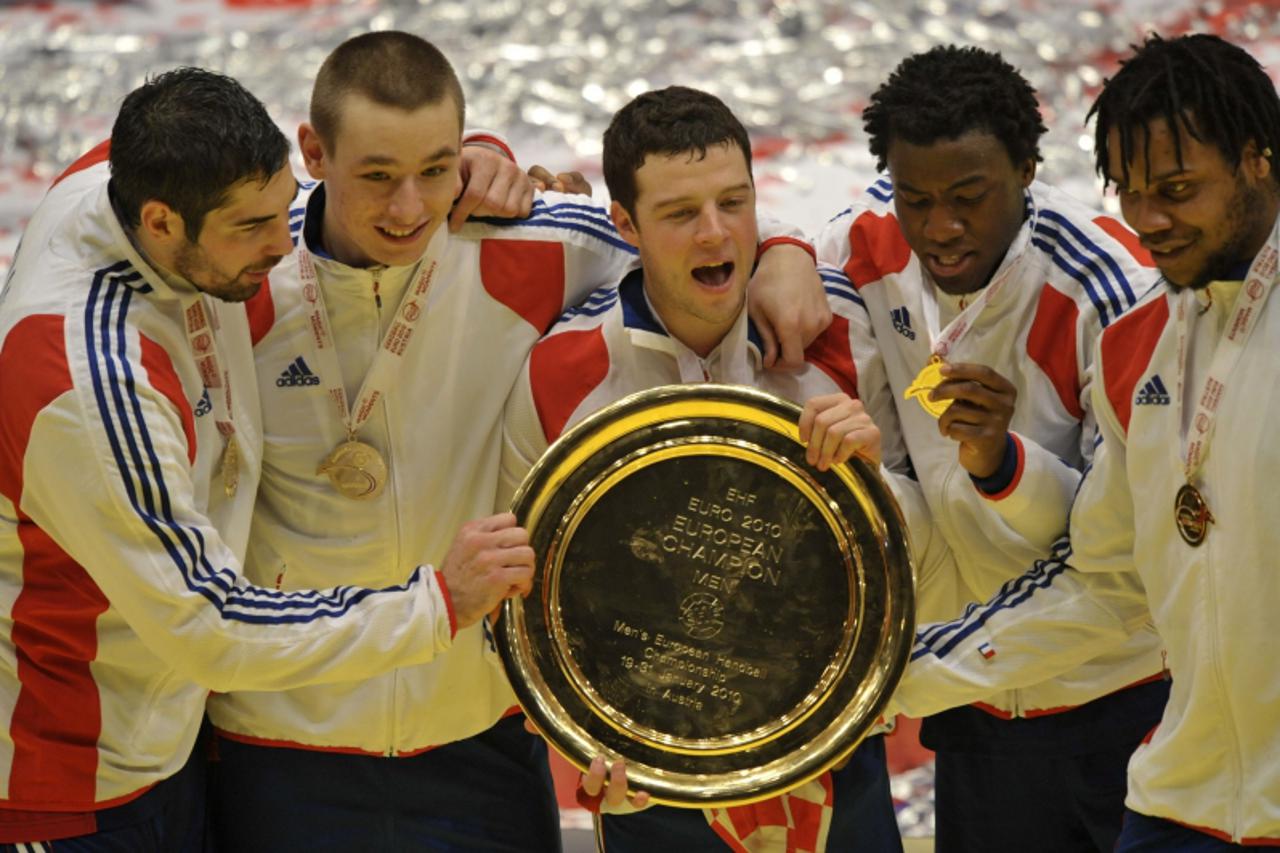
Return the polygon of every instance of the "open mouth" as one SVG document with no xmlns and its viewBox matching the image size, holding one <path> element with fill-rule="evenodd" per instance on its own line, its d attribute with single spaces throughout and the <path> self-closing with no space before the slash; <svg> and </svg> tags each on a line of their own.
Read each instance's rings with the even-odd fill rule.
<svg viewBox="0 0 1280 853">
<path fill-rule="evenodd" d="M 693 277 L 701 284 L 711 287 L 722 287 L 729 282 L 734 270 L 734 262 L 724 262 L 724 263 L 695 267 L 692 272 Z"/>
<path fill-rule="evenodd" d="M 973 255 L 967 252 L 952 254 L 928 254 L 931 270 L 936 275 L 948 276 L 957 274 L 965 268 Z"/>
</svg>

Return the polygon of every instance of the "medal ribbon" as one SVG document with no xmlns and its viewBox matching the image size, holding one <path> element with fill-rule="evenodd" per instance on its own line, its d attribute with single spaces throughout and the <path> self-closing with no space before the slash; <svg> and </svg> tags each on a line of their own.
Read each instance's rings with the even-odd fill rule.
<svg viewBox="0 0 1280 853">
<path fill-rule="evenodd" d="M 216 333 L 220 326 L 216 308 L 202 295 L 184 310 L 184 326 L 188 343 L 206 392 L 209 396 L 217 430 L 224 439 L 223 464 L 224 488 L 228 497 L 234 494 L 238 481 L 238 450 L 236 445 L 230 373 L 220 365 Z"/>
<path fill-rule="evenodd" d="M 1196 399 L 1194 414 L 1186 428 L 1180 425 L 1182 457 L 1187 483 L 1191 483 L 1204 460 L 1217 417 L 1219 404 L 1227 386 L 1227 380 L 1235 367 L 1257 322 L 1266 299 L 1277 282 L 1277 263 L 1280 258 L 1280 221 L 1278 221 L 1267 243 L 1254 260 L 1232 306 L 1228 319 L 1218 340 L 1204 385 Z M 1178 352 L 1177 397 L 1180 412 L 1185 411 L 1185 385 L 1188 369 L 1190 315 L 1196 301 L 1194 293 L 1189 288 L 1178 294 L 1176 313 Z"/>
<path fill-rule="evenodd" d="M 438 266 L 435 260 L 420 260 L 415 280 L 406 289 L 361 385 L 354 408 L 349 407 L 333 336 L 312 255 L 301 243 L 296 250 L 305 300 L 310 304 L 308 318 L 319 374 L 345 428 L 349 439 L 353 440 L 360 427 L 369 419 L 377 402 L 384 396 L 394 364 L 404 357 L 421 316 L 425 313 L 426 297 Z"/>
<path fill-rule="evenodd" d="M 922 289 L 922 307 L 932 354 L 944 359 L 972 328 L 975 321 L 990 301 L 996 297 L 1010 278 L 1015 264 L 1011 264 L 997 275 L 986 287 L 979 291 L 976 298 L 943 328 L 939 329 L 940 324 L 938 303 L 932 282 Z"/>
</svg>

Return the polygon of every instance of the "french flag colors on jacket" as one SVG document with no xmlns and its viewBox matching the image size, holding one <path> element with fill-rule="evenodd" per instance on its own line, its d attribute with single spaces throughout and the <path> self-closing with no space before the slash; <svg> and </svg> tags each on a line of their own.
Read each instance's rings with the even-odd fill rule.
<svg viewBox="0 0 1280 853">
<path fill-rule="evenodd" d="M 258 394 L 245 309 L 205 298 L 189 284 L 152 269 L 124 233 L 108 199 L 105 145 L 54 185 L 29 224 L 0 304 L 0 624 L 0 807 L 7 815 L 5 834 L 24 841 L 20 813 L 85 813 L 129 801 L 181 768 L 192 750 L 209 690 L 269 690 L 358 677 L 393 665 L 424 662 L 452 643 L 452 627 L 446 599 L 433 570 L 408 561 L 397 579 L 376 590 L 344 586 L 289 594 L 248 583 L 240 571 L 262 459 Z M 229 496 L 219 472 L 224 443 L 209 413 L 206 390 L 184 330 L 184 317 L 197 304 L 212 314 L 217 351 L 229 383 L 241 458 L 239 488 Z M 93 829 L 82 822 L 49 833 L 76 834 Z"/>
<path fill-rule="evenodd" d="M 1180 369 L 1176 315 L 1179 299 L 1190 301 L 1186 393 L 1198 397 L 1241 284 L 1218 282 L 1194 297 L 1158 287 L 1102 333 L 1093 399 L 1101 439 L 1072 511 L 1069 539 L 1058 542 L 1052 554 L 956 620 L 921 632 L 894 704 L 905 713 L 924 714 L 980 694 L 994 684 L 1035 682 L 1127 641 L 1152 623 L 1165 643 L 1172 686 L 1163 719 L 1130 759 L 1127 807 L 1144 815 L 1170 820 L 1223 840 L 1258 846 L 1280 846 L 1280 699 L 1271 647 L 1280 576 L 1276 569 L 1280 530 L 1270 519 L 1268 497 L 1280 470 L 1273 423 L 1280 414 L 1275 352 L 1280 342 L 1280 305 L 1273 294 L 1265 303 L 1217 402 L 1216 426 L 1196 484 L 1213 514 L 1210 530 L 1199 547 L 1186 543 L 1176 530 L 1175 496 L 1186 481 L 1180 458 L 1184 415 L 1195 402 L 1171 393 L 1165 401 L 1158 387 L 1176 388 Z M 999 651 L 993 660 L 980 657 L 983 645 Z"/>
<path fill-rule="evenodd" d="M 1015 385 L 1017 402 L 1010 426 L 1015 459 L 1008 480 L 989 493 L 979 489 L 959 464 L 956 443 L 939 434 L 937 421 L 903 393 L 930 358 L 933 330 L 926 327 L 926 299 L 935 289 L 904 239 L 894 213 L 892 183 L 883 177 L 850 207 L 828 222 L 816 244 L 820 260 L 842 267 L 866 306 L 901 422 L 905 444 L 940 536 L 952 550 L 957 572 L 921 586 L 919 622 L 955 617 L 968 602 L 987 599 L 1044 553 L 1066 528 L 1069 509 L 1082 473 L 1094 453 L 1096 420 L 1090 395 L 1093 355 L 1099 334 L 1156 284 L 1157 276 L 1148 257 L 1121 224 L 1097 214 L 1056 189 L 1035 181 L 1025 193 L 1024 222 L 992 279 L 1007 278 L 947 356 L 948 361 L 984 364 Z M 1160 674 L 1163 668 L 1160 643 L 1153 631 L 1138 631 L 1123 648 L 1100 655 L 1069 675 L 985 697 L 979 707 L 1001 717 L 1038 715 L 1071 708 Z M 946 295 L 937 298 L 937 322 L 945 325 L 959 310 Z"/>
</svg>

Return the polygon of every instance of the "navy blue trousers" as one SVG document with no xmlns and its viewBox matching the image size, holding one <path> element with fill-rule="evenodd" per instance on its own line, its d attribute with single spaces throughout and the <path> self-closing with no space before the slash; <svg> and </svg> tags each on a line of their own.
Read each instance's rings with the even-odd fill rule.
<svg viewBox="0 0 1280 853">
<path fill-rule="evenodd" d="M 0 844 L 0 853 L 30 853 L 34 850 L 53 851 L 57 853 L 200 853 L 208 848 L 206 836 L 206 767 L 207 742 L 203 733 L 186 764 L 179 772 L 157 784 L 144 794 L 125 804 L 95 813 L 96 830 L 89 834 L 50 841 L 37 840 L 23 845 Z"/>
<path fill-rule="evenodd" d="M 936 853 L 1059 853 L 1111 853 L 1123 822 L 1128 760 L 1145 735 L 1158 723 L 1167 697 L 1168 682 L 1156 681 L 1106 696 L 1071 711 L 1030 719 L 1002 720 L 973 708 L 956 709 L 925 721 L 921 739 L 936 750 Z M 951 730 L 930 739 L 930 724 L 938 722 L 944 716 Z"/>
<path fill-rule="evenodd" d="M 883 736 L 873 736 L 859 746 L 846 766 L 833 774 L 834 790 L 834 807 L 827 848 L 832 853 L 899 853 L 903 850 L 890 794 Z M 641 812 L 629 815 L 602 815 L 597 823 L 602 848 L 610 853 L 724 853 L 726 845 L 711 827 L 701 810 L 654 806 Z"/>
<path fill-rule="evenodd" d="M 1258 850 L 1256 846 L 1248 847 L 1228 842 L 1163 819 L 1146 816 L 1126 809 L 1123 828 L 1114 853 L 1224 853 L 1237 850 Z"/>
<path fill-rule="evenodd" d="M 560 850 L 559 818 L 543 739 L 524 731 L 522 715 L 505 718 L 480 735 L 411 757 L 390 758 L 249 745 L 219 737 L 218 758 L 214 766 L 211 803 L 214 835 L 219 849 L 231 853 L 253 853 L 257 851 L 504 851 L 526 853 Z"/>
</svg>

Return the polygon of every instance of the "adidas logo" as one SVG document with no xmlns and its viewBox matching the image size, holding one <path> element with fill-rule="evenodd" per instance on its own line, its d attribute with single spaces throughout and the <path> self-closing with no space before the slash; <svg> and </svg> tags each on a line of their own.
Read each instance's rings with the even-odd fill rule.
<svg viewBox="0 0 1280 853">
<path fill-rule="evenodd" d="M 210 413 L 212 409 L 211 399 L 207 388 L 205 388 L 201 397 L 194 409 L 194 417 L 201 417 Z"/>
<path fill-rule="evenodd" d="M 290 387 L 315 386 L 320 384 L 320 379 L 311 370 L 300 355 L 283 371 L 276 381 L 277 387 Z"/>
<path fill-rule="evenodd" d="M 894 329 L 908 339 L 911 340 L 916 340 L 916 332 L 911 328 L 909 310 L 904 306 L 890 310 L 891 318 Z"/>
<path fill-rule="evenodd" d="M 1161 378 L 1156 373 L 1143 386 L 1135 398 L 1135 405 L 1169 405 L 1172 400 Z"/>
</svg>

